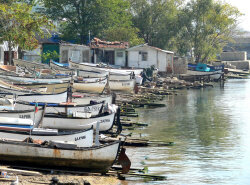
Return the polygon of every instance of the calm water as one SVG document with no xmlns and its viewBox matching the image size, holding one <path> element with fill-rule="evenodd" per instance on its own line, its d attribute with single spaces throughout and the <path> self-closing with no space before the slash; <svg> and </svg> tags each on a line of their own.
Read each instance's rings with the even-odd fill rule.
<svg viewBox="0 0 250 185">
<path fill-rule="evenodd" d="M 170 96 L 165 99 L 166 107 L 154 109 L 139 109 L 140 115 L 139 121 L 149 123 L 150 126 L 142 130 L 137 130 L 136 133 L 142 133 L 142 136 L 152 140 L 175 141 L 175 146 L 163 147 L 129 148 L 127 152 L 132 162 L 132 166 L 137 167 L 147 166 L 150 174 L 164 175 L 168 178 L 166 181 L 152 182 L 147 182 L 147 184 L 166 184 L 170 185 L 183 184 L 224 184 L 245 185 L 250 184 L 250 79 L 248 80 L 231 80 L 227 81 L 224 88 L 217 87 L 198 90 L 193 90 L 181 91 L 178 96 Z M 128 181 L 128 184 L 142 184 L 142 182 L 132 181 Z"/>
</svg>

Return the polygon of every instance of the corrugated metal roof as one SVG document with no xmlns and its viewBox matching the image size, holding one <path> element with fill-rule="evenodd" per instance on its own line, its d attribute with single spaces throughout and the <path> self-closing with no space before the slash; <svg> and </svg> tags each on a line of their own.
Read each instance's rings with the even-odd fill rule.
<svg viewBox="0 0 250 185">
<path fill-rule="evenodd" d="M 97 38 L 95 38 L 91 41 L 90 46 L 92 48 L 111 48 L 126 49 L 129 47 L 129 43 L 127 42 L 113 41 L 115 42 L 103 41 Z"/>
</svg>

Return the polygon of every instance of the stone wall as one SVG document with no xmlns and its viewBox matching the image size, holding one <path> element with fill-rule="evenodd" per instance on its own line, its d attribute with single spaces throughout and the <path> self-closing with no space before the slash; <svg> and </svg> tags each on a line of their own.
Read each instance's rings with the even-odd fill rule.
<svg viewBox="0 0 250 185">
<path fill-rule="evenodd" d="M 222 54 L 221 52 L 220 59 L 220 60 L 225 61 L 246 61 L 247 59 L 247 52 L 223 52 Z"/>
<path fill-rule="evenodd" d="M 174 75 L 175 74 L 185 74 L 187 73 L 188 65 L 188 59 L 184 57 L 174 57 L 173 68 Z"/>
</svg>

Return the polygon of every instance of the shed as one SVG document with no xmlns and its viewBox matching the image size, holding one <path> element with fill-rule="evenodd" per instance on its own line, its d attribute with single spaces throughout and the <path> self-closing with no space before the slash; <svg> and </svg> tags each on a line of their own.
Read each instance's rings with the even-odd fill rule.
<svg viewBox="0 0 250 185">
<path fill-rule="evenodd" d="M 67 63 L 71 58 L 71 61 L 78 63 L 85 62 L 90 62 L 90 47 L 85 45 L 81 45 L 65 43 L 61 43 L 60 46 L 60 60 L 59 58 L 60 63 Z"/>
<path fill-rule="evenodd" d="M 174 52 L 170 51 L 163 50 L 159 48 L 151 46 L 147 44 L 143 44 L 141 45 L 135 46 L 128 49 L 127 48 L 128 54 L 128 67 L 143 68 L 148 68 L 152 66 L 152 65 L 156 67 L 159 71 L 159 72 L 163 72 L 172 73 L 173 71 L 173 62 Z"/>
<path fill-rule="evenodd" d="M 90 47 L 92 51 L 92 63 L 99 63 L 101 62 L 113 65 L 125 66 L 126 64 L 126 50 L 129 46 L 129 43 L 127 42 L 113 41 L 115 42 L 103 41 L 97 38 L 95 38 L 91 41 L 90 46 Z"/>
</svg>

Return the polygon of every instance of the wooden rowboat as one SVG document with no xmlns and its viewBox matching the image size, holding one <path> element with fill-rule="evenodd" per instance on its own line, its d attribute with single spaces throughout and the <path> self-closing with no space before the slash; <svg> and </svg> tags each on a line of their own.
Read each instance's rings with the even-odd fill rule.
<svg viewBox="0 0 250 185">
<path fill-rule="evenodd" d="M 17 96 L 17 100 L 19 101 L 34 102 L 51 103 L 58 103 L 67 102 L 67 93 L 68 95 L 67 91 L 61 93 L 47 94 L 25 94 Z"/>
<path fill-rule="evenodd" d="M 120 141 L 115 142 L 92 147 L 82 148 L 78 148 L 74 145 L 63 144 L 54 142 L 49 142 L 47 146 L 45 145 L 30 143 L 23 142 L 11 141 L 0 140 L 0 161 L 5 162 L 14 163 L 15 165 L 19 164 L 24 165 L 39 166 L 57 168 L 68 168 L 76 170 L 82 170 L 90 172 L 95 172 L 106 173 L 110 168 L 113 164 L 117 158 L 120 147 Z"/>
<path fill-rule="evenodd" d="M 81 105 L 74 103 L 46 103 L 46 107 L 45 112 L 48 113 L 59 113 L 63 112 L 71 114 L 78 113 L 90 113 L 92 117 L 93 116 L 96 116 L 100 114 L 102 109 L 103 104 L 102 102 L 100 103 L 94 103 L 85 105 Z M 37 103 L 31 102 L 17 101 L 15 106 L 15 110 L 21 110 L 32 109 L 35 105 L 35 103 L 38 107 L 43 106 L 41 107 L 45 106 L 45 103 Z"/>
<path fill-rule="evenodd" d="M 50 141 L 62 141 L 75 144 L 79 147 L 89 147 L 93 146 L 93 129 L 91 128 L 86 130 L 72 131 L 60 131 L 53 129 L 33 128 L 30 132 L 2 130 L 1 128 L 0 133 L 0 138 L 3 139 L 11 140 L 11 139 L 23 141 L 25 139 L 29 137 L 36 140 L 40 140 L 45 141 L 43 140 Z"/>
<path fill-rule="evenodd" d="M 109 86 L 112 91 L 119 91 L 132 92 L 134 91 L 135 83 L 135 79 L 130 79 L 132 80 L 110 80 L 109 82 Z"/>
<path fill-rule="evenodd" d="M 100 123 L 100 127 L 99 130 L 102 131 L 107 131 L 111 129 L 113 125 L 115 116 L 115 113 L 110 113 L 112 114 L 103 114 L 93 117 L 88 118 L 80 117 L 72 117 L 75 115 L 70 116 L 66 115 L 52 114 L 45 114 L 44 119 L 43 117 L 42 127 L 45 128 L 51 128 L 56 129 L 69 130 L 86 129 L 91 128 L 93 125 L 95 130 L 98 121 Z"/>
<path fill-rule="evenodd" d="M 75 80 L 73 84 L 73 89 L 76 91 L 91 93 L 101 93 L 103 92 L 105 87 L 107 83 L 107 78 L 103 78 L 105 79 L 101 79 L 94 81 L 83 81 Z"/>
</svg>

